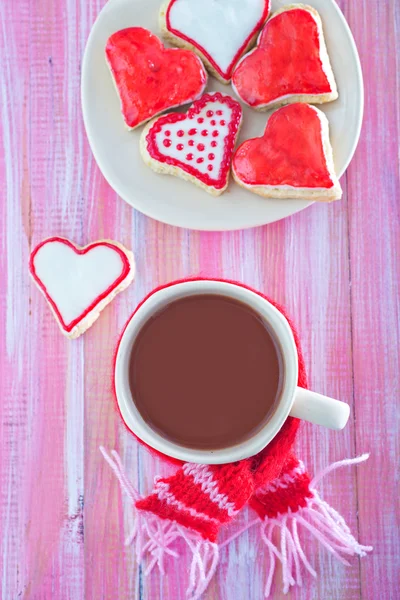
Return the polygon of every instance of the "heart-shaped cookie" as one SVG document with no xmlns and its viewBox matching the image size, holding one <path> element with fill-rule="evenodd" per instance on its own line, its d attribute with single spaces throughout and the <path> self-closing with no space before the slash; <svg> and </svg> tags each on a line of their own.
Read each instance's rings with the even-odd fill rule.
<svg viewBox="0 0 400 600">
<path fill-rule="evenodd" d="M 108 40 L 106 47 L 106 58 L 112 74 L 121 102 L 121 109 L 126 124 L 131 130 L 164 111 L 193 101 L 201 96 L 207 83 L 207 74 L 201 61 L 194 53 L 188 50 L 174 49 L 165 49 L 159 38 L 146 29 L 138 27 L 132 27 L 115 32 Z"/>
<path fill-rule="evenodd" d="M 335 100 L 338 96 L 336 85 L 324 39 L 320 16 L 314 8 L 300 4 L 285 7 L 274 13 L 269 19 L 259 37 L 257 47 L 242 58 L 232 75 L 232 85 L 239 97 L 247 104 L 256 109 L 265 110 L 285 104 L 296 102 L 323 103 Z"/>
<path fill-rule="evenodd" d="M 172 113 L 159 117 L 146 126 L 141 135 L 141 153 L 145 162 L 156 172 L 175 175 L 192 182 L 214 195 L 220 195 L 227 187 L 232 156 L 242 117 L 242 110 L 240 104 L 232 98 L 218 93 L 205 95 L 193 104 L 186 114 Z"/>
<path fill-rule="evenodd" d="M 342 191 L 334 169 L 332 150 L 329 139 L 329 123 L 323 112 L 310 105 L 298 103 L 281 108 L 272 114 L 267 123 L 263 137 L 246 140 L 236 151 L 232 165 L 233 175 L 236 182 L 243 187 L 262 196 L 277 198 L 292 198 L 329 201 L 341 198 Z"/>
<path fill-rule="evenodd" d="M 47 300 L 59 324 L 61 331 L 69 338 L 76 338 L 94 323 L 103 309 L 117 294 L 128 286 L 134 278 L 135 268 L 133 254 L 117 242 L 106 240 L 99 241 L 82 248 L 62 237 L 52 237 L 41 242 L 33 251 L 30 258 L 30 273 Z"/>
<path fill-rule="evenodd" d="M 270 0 L 167 0 L 160 9 L 160 25 L 164 38 L 178 46 L 191 49 L 197 53 L 204 62 L 211 73 L 224 83 L 228 83 L 231 78 L 233 69 L 242 55 L 253 45 L 257 35 L 268 16 L 270 8 Z"/>
</svg>

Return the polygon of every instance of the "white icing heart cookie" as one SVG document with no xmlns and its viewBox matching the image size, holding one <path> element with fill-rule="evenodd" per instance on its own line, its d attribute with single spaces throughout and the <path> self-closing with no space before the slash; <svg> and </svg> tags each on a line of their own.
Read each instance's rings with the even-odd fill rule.
<svg viewBox="0 0 400 600">
<path fill-rule="evenodd" d="M 145 163 L 158 173 L 171 174 L 196 184 L 215 196 L 222 194 L 227 189 L 232 157 L 242 118 L 242 110 L 240 104 L 232 98 L 218 93 L 205 95 L 193 104 L 187 113 L 170 113 L 154 120 L 143 129 L 140 144 L 141 154 Z"/>
<path fill-rule="evenodd" d="M 63 237 L 52 237 L 41 242 L 33 251 L 30 258 L 30 274 L 49 304 L 63 334 L 71 339 L 76 338 L 86 331 L 99 316 L 101 311 L 112 301 L 114 297 L 132 282 L 135 272 L 134 254 L 118 243 L 110 240 L 101 240 L 83 247 L 79 247 Z"/>
<path fill-rule="evenodd" d="M 177 46 L 192 50 L 202 59 L 209 71 L 223 83 L 229 83 L 234 68 L 240 59 L 255 43 L 257 36 L 268 16 L 270 9 L 270 0 L 167 0 L 160 9 L 160 25 L 163 37 L 170 42 Z"/>
</svg>

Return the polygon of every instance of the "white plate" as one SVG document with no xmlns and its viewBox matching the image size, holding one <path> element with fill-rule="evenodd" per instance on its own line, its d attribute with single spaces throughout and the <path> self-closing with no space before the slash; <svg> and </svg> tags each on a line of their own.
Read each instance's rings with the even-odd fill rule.
<svg viewBox="0 0 400 600">
<path fill-rule="evenodd" d="M 232 180 L 227 191 L 216 199 L 194 185 L 174 177 L 155 173 L 143 163 L 139 151 L 140 128 L 132 132 L 126 130 L 120 110 L 119 101 L 105 59 L 105 47 L 108 37 L 117 30 L 131 26 L 143 26 L 158 34 L 157 18 L 161 0 L 110 0 L 100 13 L 91 31 L 85 51 L 82 69 L 82 104 L 84 121 L 91 148 L 100 169 L 109 183 L 124 200 L 143 213 L 155 219 L 172 225 L 201 230 L 233 230 L 271 223 L 304 209 L 312 203 L 304 201 L 263 199 L 237 186 Z M 350 30 L 337 4 L 332 0 L 311 0 L 310 4 L 318 10 L 323 22 L 326 40 L 339 91 L 339 100 L 321 106 L 329 119 L 336 169 L 340 177 L 344 173 L 354 153 L 359 137 L 363 112 L 363 83 L 358 53 Z M 245 106 L 243 124 L 239 141 L 262 135 L 269 113 L 259 113 Z M 206 90 L 223 92 L 235 96 L 231 86 L 224 86 L 211 76 Z M 289 0 L 272 0 L 273 11 L 290 2 Z"/>
</svg>

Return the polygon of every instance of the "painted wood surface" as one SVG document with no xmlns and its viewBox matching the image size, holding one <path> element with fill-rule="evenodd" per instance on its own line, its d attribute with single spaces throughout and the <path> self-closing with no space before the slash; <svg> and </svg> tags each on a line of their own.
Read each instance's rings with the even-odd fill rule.
<svg viewBox="0 0 400 600">
<path fill-rule="evenodd" d="M 153 287 L 175 278 L 198 274 L 238 279 L 263 291 L 287 306 L 300 331 L 312 388 L 348 401 L 352 409 L 351 424 L 340 434 L 305 425 L 297 446 L 299 454 L 313 472 L 336 460 L 369 451 L 372 456 L 367 464 L 333 474 L 322 483 L 323 496 L 343 514 L 360 540 L 376 547 L 372 555 L 345 568 L 318 546 L 309 549 L 320 576 L 288 595 L 293 599 L 385 600 L 399 598 L 400 543 L 399 538 L 399 284 L 400 230 L 399 207 L 399 52 L 395 52 L 400 24 L 400 6 L 396 0 L 372 3 L 365 0 L 342 0 L 341 5 L 355 35 L 362 61 L 366 87 L 366 111 L 361 140 L 356 156 L 342 181 L 345 191 L 343 201 L 330 205 L 316 205 L 282 222 L 252 230 L 225 234 L 189 232 L 157 223 L 132 210 L 109 188 L 95 165 L 86 140 L 80 110 L 80 64 L 86 38 L 104 0 L 3 0 L 0 6 L 1 23 L 0 116 L 1 247 L 0 326 L 0 495 L 0 599 L 184 600 L 187 559 L 165 577 L 146 578 L 123 541 L 131 520 L 129 508 L 97 447 L 117 448 L 141 492 L 149 492 L 154 476 L 167 470 L 132 439 L 116 412 L 111 393 L 112 358 L 119 332 L 137 302 Z M 117 239 L 135 251 L 138 270 L 136 282 L 105 310 L 99 321 L 80 339 L 71 343 L 62 337 L 51 314 L 28 275 L 28 257 L 33 245 L 49 234 L 65 235 L 81 245 L 100 238 Z M 222 553 L 220 570 L 203 598 L 207 600 L 262 600 L 267 560 L 256 531 L 249 531 Z M 274 587 L 274 598 L 283 598 L 280 587 Z"/>
</svg>

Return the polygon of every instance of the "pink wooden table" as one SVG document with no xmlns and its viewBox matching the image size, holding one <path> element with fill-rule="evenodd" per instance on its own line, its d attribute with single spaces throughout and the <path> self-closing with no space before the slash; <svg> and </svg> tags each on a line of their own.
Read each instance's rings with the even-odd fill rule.
<svg viewBox="0 0 400 600">
<path fill-rule="evenodd" d="M 350 425 L 340 434 L 305 425 L 297 444 L 299 454 L 313 472 L 333 461 L 371 451 L 368 463 L 332 474 L 322 485 L 323 496 L 344 515 L 361 542 L 375 545 L 373 555 L 344 567 L 316 545 L 309 550 L 320 577 L 291 592 L 290 599 L 385 600 L 399 598 L 400 547 L 398 522 L 399 390 L 399 284 L 400 230 L 399 207 L 399 92 L 400 52 L 395 52 L 400 24 L 400 7 L 397 0 L 349 0 L 340 2 L 359 46 L 366 84 L 366 112 L 361 141 L 355 157 L 343 180 L 344 200 L 331 205 L 316 205 L 293 217 L 270 226 L 234 233 L 197 233 L 169 227 L 146 218 L 121 201 L 103 179 L 91 155 L 82 124 L 79 89 L 81 59 L 88 32 L 104 0 L 3 0 L 1 4 L 1 150 L 0 163 L 1 199 L 0 378 L 1 382 L 0 457 L 0 599 L 184 600 L 185 560 L 165 578 L 145 578 L 122 541 L 130 522 L 129 506 L 97 448 L 101 444 L 119 451 L 140 491 L 149 492 L 154 475 L 166 470 L 127 433 L 115 409 L 111 392 L 112 356 L 120 330 L 136 303 L 153 287 L 172 279 L 197 274 L 238 279 L 263 291 L 287 306 L 300 331 L 312 387 L 350 403 L 352 411 Z M 30 282 L 27 266 L 30 250 L 39 240 L 53 234 L 65 235 L 81 244 L 101 238 L 117 239 L 135 251 L 138 270 L 137 281 L 104 312 L 101 318 L 79 341 L 65 341 L 37 289 Z M 257 532 L 250 531 L 222 553 L 221 567 L 204 597 L 208 600 L 261 600 L 268 562 Z M 284 597 L 276 586 L 273 598 Z"/>
</svg>

